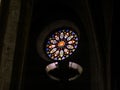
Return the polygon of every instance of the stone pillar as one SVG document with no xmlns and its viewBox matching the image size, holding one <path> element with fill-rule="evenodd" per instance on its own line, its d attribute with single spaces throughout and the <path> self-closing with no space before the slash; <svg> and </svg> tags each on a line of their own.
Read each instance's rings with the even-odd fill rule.
<svg viewBox="0 0 120 90">
<path fill-rule="evenodd" d="M 8 12 L 8 15 L 5 15 L 8 17 L 4 17 L 8 19 L 4 19 L 2 20 L 6 20 L 5 26 L 7 26 L 3 29 L 5 29 L 5 32 L 3 36 L 4 39 L 2 43 L 2 50 L 0 52 L 1 52 L 0 59 L 0 90 L 9 90 L 11 81 L 11 77 L 13 64 L 15 49 L 16 42 L 17 30 L 19 19 L 20 12 L 21 0 L 10 0 L 9 3 L 9 7 L 7 8 Z"/>
</svg>

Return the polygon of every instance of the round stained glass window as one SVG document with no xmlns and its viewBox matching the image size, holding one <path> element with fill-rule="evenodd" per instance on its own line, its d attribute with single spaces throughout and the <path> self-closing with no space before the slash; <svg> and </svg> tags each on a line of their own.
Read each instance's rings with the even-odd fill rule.
<svg viewBox="0 0 120 90">
<path fill-rule="evenodd" d="M 78 43 L 78 38 L 77 33 L 76 33 L 71 29 L 62 29 L 60 30 L 59 30 L 51 34 L 48 38 L 45 48 L 46 48 L 46 52 L 49 58 L 51 58 L 53 60 L 63 60 L 70 56 L 71 54 L 72 56 L 72 53 L 76 50 Z"/>
</svg>

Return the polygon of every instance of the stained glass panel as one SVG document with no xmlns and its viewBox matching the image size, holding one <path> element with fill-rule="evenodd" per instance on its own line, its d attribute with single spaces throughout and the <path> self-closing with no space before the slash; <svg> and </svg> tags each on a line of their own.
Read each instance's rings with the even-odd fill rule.
<svg viewBox="0 0 120 90">
<path fill-rule="evenodd" d="M 77 48 L 78 42 L 78 37 L 76 33 L 70 29 L 61 29 L 63 30 L 59 30 L 54 33 L 49 37 L 47 42 L 46 45 L 46 52 L 48 56 L 49 57 L 54 60 L 63 60 L 70 56 L 75 50 Z"/>
</svg>

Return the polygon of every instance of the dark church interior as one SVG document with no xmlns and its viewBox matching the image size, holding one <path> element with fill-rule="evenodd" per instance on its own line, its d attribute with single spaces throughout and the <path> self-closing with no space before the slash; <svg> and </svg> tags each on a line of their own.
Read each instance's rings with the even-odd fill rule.
<svg viewBox="0 0 120 90">
<path fill-rule="evenodd" d="M 55 0 L 19 0 L 0 0 L 0 90 L 39 90 L 43 89 L 44 90 L 48 89 L 53 90 L 59 90 L 63 89 L 72 90 L 119 90 L 119 69 L 118 65 L 119 55 L 117 52 L 119 52 L 118 47 L 118 39 L 119 23 L 115 22 L 120 20 L 116 17 L 120 17 L 119 11 L 120 6 L 118 2 L 107 0 Z"/>
</svg>

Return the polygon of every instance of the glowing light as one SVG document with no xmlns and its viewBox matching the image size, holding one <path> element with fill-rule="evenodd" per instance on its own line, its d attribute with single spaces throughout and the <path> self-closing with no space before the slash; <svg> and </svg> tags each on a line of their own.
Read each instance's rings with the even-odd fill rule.
<svg viewBox="0 0 120 90">
<path fill-rule="evenodd" d="M 66 44 L 65 43 L 64 41 L 60 41 L 58 44 L 58 47 L 62 47 Z"/>
<path fill-rule="evenodd" d="M 78 42 L 78 38 L 76 33 L 69 29 L 65 29 L 63 30 L 59 30 L 51 35 L 48 39 L 47 43 L 46 44 L 46 52 L 48 56 L 49 57 L 54 60 L 63 60 L 70 56 L 75 50 L 77 48 Z"/>
</svg>

